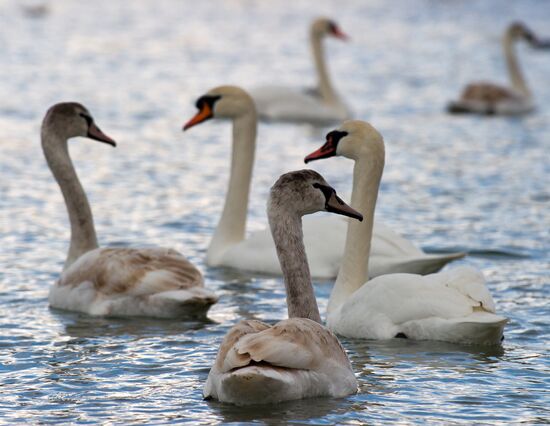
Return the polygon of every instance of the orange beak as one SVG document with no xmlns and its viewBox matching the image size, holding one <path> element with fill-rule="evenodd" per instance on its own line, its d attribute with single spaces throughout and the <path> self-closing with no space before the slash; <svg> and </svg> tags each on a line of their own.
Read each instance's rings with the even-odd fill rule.
<svg viewBox="0 0 550 426">
<path fill-rule="evenodd" d="M 183 126 L 183 131 L 187 130 L 195 125 L 207 120 L 213 117 L 213 112 L 208 103 L 204 102 L 203 101 L 200 111 Z"/>
<path fill-rule="evenodd" d="M 307 164 L 308 162 L 320 159 L 327 158 L 331 157 L 336 155 L 336 150 L 331 138 L 328 138 L 326 143 L 317 150 L 312 153 L 308 155 L 304 158 L 304 162 Z"/>
</svg>

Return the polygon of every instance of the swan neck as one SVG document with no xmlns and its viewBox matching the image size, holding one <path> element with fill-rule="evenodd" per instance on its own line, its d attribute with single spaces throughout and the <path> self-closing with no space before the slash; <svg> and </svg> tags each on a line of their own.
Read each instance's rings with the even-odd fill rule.
<svg viewBox="0 0 550 426">
<path fill-rule="evenodd" d="M 510 34 L 506 33 L 503 39 L 503 47 L 509 76 L 512 87 L 516 90 L 527 96 L 530 96 L 530 91 L 524 78 L 519 63 L 515 46 L 516 39 Z"/>
<path fill-rule="evenodd" d="M 321 320 L 311 280 L 310 272 L 304 245 L 301 217 L 295 213 L 270 208 L 268 212 L 269 222 L 279 261 L 282 269 L 287 298 L 288 318 L 308 318 L 321 324 Z"/>
<path fill-rule="evenodd" d="M 98 244 L 91 209 L 88 200 L 76 173 L 74 166 L 69 156 L 67 140 L 62 138 L 54 133 L 42 130 L 42 145 L 46 160 L 60 188 L 64 198 L 69 217 L 71 228 L 70 248 L 64 266 L 64 270 L 85 253 L 94 249 L 98 248 Z"/>
<path fill-rule="evenodd" d="M 379 186 L 384 165 L 384 155 L 383 151 L 378 155 L 359 156 L 355 161 L 353 176 L 353 185 L 351 201 L 351 207 L 363 214 L 364 218 L 362 222 L 349 219 L 345 246 L 342 263 L 329 301 L 328 310 L 329 314 L 340 307 L 349 297 L 353 293 L 368 281 L 368 261 L 370 252 L 373 229 L 375 208 L 377 199 Z"/>
<path fill-rule="evenodd" d="M 336 103 L 338 100 L 330 80 L 325 60 L 324 48 L 322 42 L 322 36 L 312 32 L 310 39 L 311 45 L 318 81 L 318 89 L 323 100 L 328 103 Z"/>
<path fill-rule="evenodd" d="M 255 151 L 257 120 L 255 112 L 252 111 L 233 120 L 233 142 L 231 164 L 229 182 L 222 214 L 208 251 L 209 260 L 216 264 L 214 257 L 222 254 L 225 249 L 234 244 L 244 240 L 250 187 Z"/>
</svg>

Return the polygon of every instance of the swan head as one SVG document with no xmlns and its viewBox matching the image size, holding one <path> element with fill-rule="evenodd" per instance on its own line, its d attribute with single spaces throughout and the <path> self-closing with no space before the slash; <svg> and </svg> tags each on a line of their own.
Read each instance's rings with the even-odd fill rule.
<svg viewBox="0 0 550 426">
<path fill-rule="evenodd" d="M 362 221 L 363 217 L 360 213 L 353 209 L 337 196 L 335 189 L 330 186 L 320 174 L 312 170 L 305 169 L 287 173 L 280 176 L 270 190 L 270 196 L 268 202 L 268 215 L 271 216 L 276 212 L 284 211 L 289 214 L 302 216 L 320 211 L 325 211 L 354 218 Z"/>
<path fill-rule="evenodd" d="M 196 101 L 196 106 L 198 110 L 197 114 L 192 118 L 183 126 L 183 131 L 212 118 L 225 118 L 234 119 L 249 113 L 256 111 L 254 102 L 252 98 L 246 91 L 239 87 L 235 86 L 220 86 L 210 90 Z"/>
<path fill-rule="evenodd" d="M 311 35 L 317 38 L 321 38 L 327 35 L 343 40 L 348 40 L 349 38 L 340 28 L 337 23 L 330 19 L 325 17 L 321 17 L 314 20 L 311 25 Z"/>
<path fill-rule="evenodd" d="M 73 137 L 84 137 L 99 141 L 116 147 L 116 142 L 111 138 L 102 132 L 95 122 L 90 112 L 81 104 L 74 102 L 64 102 L 56 104 L 49 108 L 42 122 L 42 132 L 52 132 L 57 135 L 63 140 L 66 140 Z"/>
<path fill-rule="evenodd" d="M 530 29 L 522 22 L 513 22 L 508 28 L 506 33 L 507 37 L 514 39 L 522 39 L 529 43 L 530 46 L 537 49 L 546 49 L 550 48 L 550 40 L 546 39 L 547 40 L 541 39 Z"/>
<path fill-rule="evenodd" d="M 359 120 L 350 120 L 344 122 L 339 128 L 330 132 L 326 136 L 326 143 L 317 150 L 305 157 L 305 163 L 316 160 L 336 156 L 343 156 L 355 160 L 362 156 L 371 156 L 375 157 L 384 156 L 384 144 L 382 136 L 373 126 L 366 122 Z"/>
</svg>

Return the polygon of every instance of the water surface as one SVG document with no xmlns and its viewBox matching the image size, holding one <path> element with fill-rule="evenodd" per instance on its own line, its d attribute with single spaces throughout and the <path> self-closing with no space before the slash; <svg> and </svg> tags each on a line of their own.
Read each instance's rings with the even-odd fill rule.
<svg viewBox="0 0 550 426">
<path fill-rule="evenodd" d="M 51 1 L 46 16 L 33 18 L 24 6 L 35 2 L 0 1 L 0 243 L 0 424 L 94 423 L 148 423 L 292 422 L 317 424 L 400 423 L 544 423 L 549 421 L 548 290 L 550 98 L 550 55 L 520 46 L 519 52 L 539 107 L 535 114 L 519 118 L 448 117 L 442 108 L 470 79 L 506 80 L 499 42 L 501 31 L 511 19 L 523 19 L 539 32 L 549 31 L 550 4 L 537 1 L 304 1 L 259 2 L 240 0 L 208 2 L 165 0 L 71 2 L 66 0 Z M 194 99 L 215 85 L 232 83 L 249 87 L 277 82 L 295 86 L 314 84 L 304 25 L 320 13 L 332 16 L 351 37 L 351 43 L 326 42 L 335 85 L 359 118 L 370 120 L 386 137 L 387 159 L 376 216 L 427 250 L 468 250 L 473 254 L 460 262 L 483 270 L 500 313 L 510 317 L 501 349 L 400 340 L 379 342 L 342 339 L 360 384 L 359 394 L 342 399 L 316 399 L 258 408 L 241 408 L 202 400 L 200 393 L 222 337 L 234 323 L 245 317 L 274 322 L 287 316 L 282 280 L 205 267 L 205 251 L 221 210 L 228 174 L 230 129 L 227 123 L 208 122 L 183 134 L 180 126 L 194 114 Z M 44 161 L 39 142 L 39 123 L 48 106 L 62 100 L 79 100 L 91 110 L 101 128 L 119 142 L 117 149 L 83 139 L 70 142 L 71 153 L 92 206 L 102 246 L 171 246 L 186 254 L 205 274 L 207 286 L 221 296 L 205 322 L 97 318 L 48 309 L 47 291 L 59 274 L 66 254 L 69 228 L 62 197 Z M 270 186 L 282 172 L 303 167 L 302 158 L 322 143 L 327 130 L 301 125 L 270 124 L 260 126 L 248 229 L 265 227 L 265 201 Z M 311 164 L 348 199 L 351 186 L 351 163 L 343 158 Z M 315 289 L 323 313 L 331 288 L 331 282 L 318 282 Z"/>
</svg>

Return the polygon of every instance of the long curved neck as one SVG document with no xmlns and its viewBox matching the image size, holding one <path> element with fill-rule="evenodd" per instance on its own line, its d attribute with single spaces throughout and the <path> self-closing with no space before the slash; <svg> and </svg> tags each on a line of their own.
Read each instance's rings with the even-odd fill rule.
<svg viewBox="0 0 550 426">
<path fill-rule="evenodd" d="M 83 254 L 91 250 L 98 248 L 98 244 L 92 214 L 88 200 L 78 178 L 68 152 L 67 140 L 64 140 L 53 132 L 45 130 L 42 131 L 42 145 L 46 160 L 62 192 L 68 213 L 71 227 L 71 235 L 69 251 L 64 266 L 64 270 L 66 269 Z"/>
<path fill-rule="evenodd" d="M 245 232 L 250 186 L 254 161 L 257 120 L 255 111 L 251 111 L 233 120 L 233 144 L 231 165 L 229 183 L 222 214 L 208 250 L 208 261 L 216 263 L 228 247 L 241 241 L 245 238 Z"/>
<path fill-rule="evenodd" d="M 274 211 L 270 209 L 268 213 L 269 223 L 283 275 L 287 296 L 288 318 L 308 318 L 320 324 L 321 320 L 311 281 L 310 273 L 303 241 L 302 223 L 299 215 L 282 211 Z"/>
<path fill-rule="evenodd" d="M 524 78 L 517 58 L 515 47 L 515 39 L 510 33 L 506 33 L 503 39 L 503 46 L 509 77 L 513 88 L 527 96 L 531 95 Z"/>
<path fill-rule="evenodd" d="M 328 314 L 339 308 L 349 297 L 355 291 L 368 281 L 368 261 L 370 252 L 375 209 L 379 186 L 384 166 L 384 151 L 377 155 L 359 156 L 355 161 L 353 177 L 353 187 L 351 201 L 351 207 L 363 214 L 364 218 L 362 222 L 351 220 L 348 225 L 345 248 L 342 262 L 328 305 Z"/>
<path fill-rule="evenodd" d="M 324 101 L 328 103 L 334 103 L 338 101 L 337 96 L 332 86 L 325 61 L 324 50 L 322 42 L 322 37 L 312 32 L 310 38 L 311 45 L 318 81 L 318 89 Z"/>
</svg>

